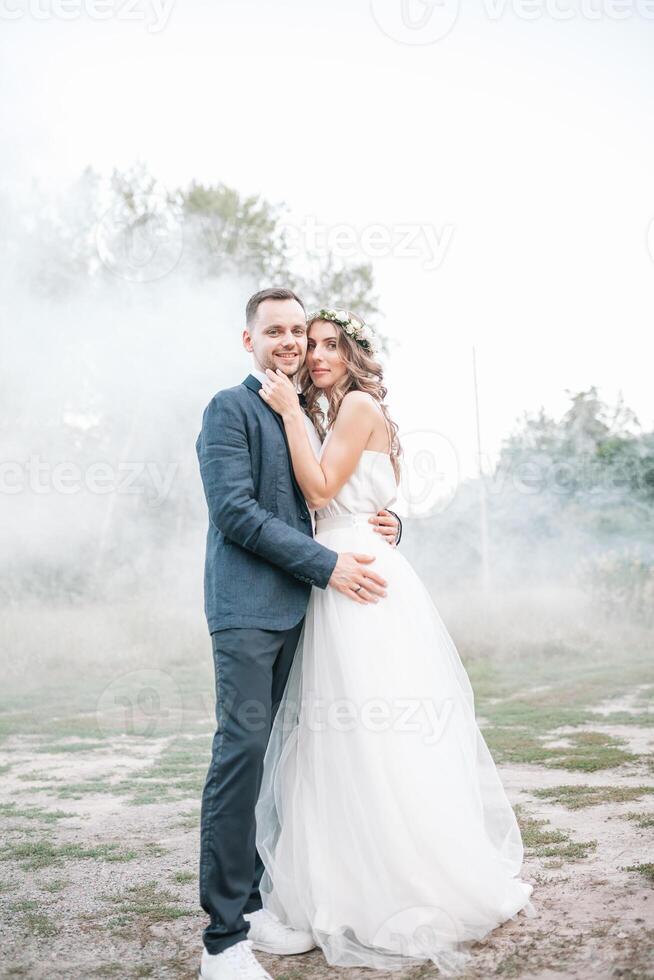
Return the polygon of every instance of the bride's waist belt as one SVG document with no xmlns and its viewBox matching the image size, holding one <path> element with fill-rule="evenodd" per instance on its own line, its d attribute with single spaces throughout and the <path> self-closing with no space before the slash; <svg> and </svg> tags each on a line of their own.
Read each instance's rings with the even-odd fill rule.
<svg viewBox="0 0 654 980">
<path fill-rule="evenodd" d="M 322 531 L 340 528 L 355 527 L 360 526 L 367 527 L 372 531 L 375 526 L 369 523 L 369 518 L 375 516 L 376 512 L 357 512 L 333 516 L 325 517 L 316 516 L 316 533 Z"/>
</svg>

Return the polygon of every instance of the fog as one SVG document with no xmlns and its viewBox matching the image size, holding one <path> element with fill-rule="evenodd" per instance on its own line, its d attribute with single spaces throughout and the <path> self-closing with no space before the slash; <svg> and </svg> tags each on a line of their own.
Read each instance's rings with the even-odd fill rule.
<svg viewBox="0 0 654 980">
<path fill-rule="evenodd" d="M 405 524 L 399 551 L 415 566 L 456 645 L 474 690 L 475 713 L 523 833 L 526 878 L 536 884 L 537 918 L 507 924 L 479 945 L 474 975 L 645 976 L 651 958 L 651 861 L 646 845 L 652 822 L 652 629 L 654 625 L 654 420 L 651 378 L 654 250 L 651 3 L 619 0 L 461 3 L 388 0 L 161 2 L 17 0 L 0 8 L 3 152 L 0 174 L 0 658 L 2 693 L 0 716 L 0 943 L 6 976 L 196 977 L 204 918 L 197 904 L 200 802 L 216 727 L 216 677 L 202 599 L 207 514 L 195 450 L 204 407 L 219 389 L 240 383 L 252 366 L 241 340 L 246 299 L 262 285 L 291 284 L 308 304 L 353 308 L 383 337 L 388 410 L 399 425 L 404 455 L 396 509 Z M 301 961 L 262 959 L 272 974 L 321 980 L 328 972 L 317 950 Z"/>
<path fill-rule="evenodd" d="M 67 601 L 85 597 L 107 601 L 123 593 L 159 591 L 175 598 L 192 591 L 196 603 L 206 516 L 194 447 L 204 407 L 218 389 L 243 379 L 248 363 L 240 341 L 243 299 L 254 286 L 253 279 L 233 274 L 207 281 L 181 270 L 150 281 L 130 281 L 108 269 L 92 272 L 63 253 L 54 217 L 43 230 L 43 211 L 15 213 L 4 201 L 2 287 L 8 317 L 4 320 L 1 375 L 4 478 L 2 518 L 2 594 L 13 603 L 35 599 Z"/>
<path fill-rule="evenodd" d="M 6 195 L 2 203 L 2 292 L 10 316 L 4 322 L 0 384 L 3 444 L 3 479 L 1 596 L 4 603 L 110 603 L 127 598 L 173 606 L 202 620 L 202 563 L 207 517 L 194 448 L 204 407 L 218 389 L 241 382 L 251 363 L 241 343 L 245 299 L 262 283 L 261 238 L 250 238 L 243 251 L 230 246 L 225 224 L 183 211 L 179 198 L 161 191 L 137 169 L 121 183 L 88 171 L 58 196 L 36 190 L 28 200 Z M 506 436 L 499 463 L 482 481 L 463 478 L 456 468 L 457 448 L 426 420 L 423 430 L 403 433 L 403 479 L 396 507 L 406 523 L 402 547 L 433 590 L 489 593 L 509 588 L 576 586 L 584 560 L 652 558 L 652 439 L 626 405 L 605 406 L 592 386 L 584 393 L 569 392 L 570 410 L 561 420 L 528 412 Z M 366 292 L 352 272 L 351 288 Z M 643 587 L 649 579 L 648 567 L 642 566 Z M 346 303 L 347 294 L 325 299 Z"/>
</svg>

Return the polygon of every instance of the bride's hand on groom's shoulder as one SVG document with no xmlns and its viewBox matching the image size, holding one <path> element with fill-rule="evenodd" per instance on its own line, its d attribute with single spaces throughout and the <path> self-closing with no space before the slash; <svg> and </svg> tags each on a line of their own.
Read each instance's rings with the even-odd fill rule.
<svg viewBox="0 0 654 980">
<path fill-rule="evenodd" d="M 294 385 L 286 375 L 279 369 L 275 372 L 270 369 L 266 369 L 266 381 L 262 382 L 262 386 L 259 390 L 259 394 L 266 403 L 282 416 L 301 412 L 298 394 Z"/>
</svg>

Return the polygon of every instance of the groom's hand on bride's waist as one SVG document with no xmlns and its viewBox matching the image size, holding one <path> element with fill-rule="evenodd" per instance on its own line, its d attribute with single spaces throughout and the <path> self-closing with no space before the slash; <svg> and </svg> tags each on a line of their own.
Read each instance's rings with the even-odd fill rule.
<svg viewBox="0 0 654 980">
<path fill-rule="evenodd" d="M 348 552 L 339 554 L 335 567 L 329 580 L 328 585 L 357 602 L 364 604 L 378 601 L 380 597 L 386 596 L 386 580 L 372 570 L 369 566 L 375 560 L 374 556 Z"/>
</svg>

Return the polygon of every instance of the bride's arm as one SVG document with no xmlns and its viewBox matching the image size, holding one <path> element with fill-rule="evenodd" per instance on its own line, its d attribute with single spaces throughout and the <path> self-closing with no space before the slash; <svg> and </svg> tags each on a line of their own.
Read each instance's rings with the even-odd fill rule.
<svg viewBox="0 0 654 980">
<path fill-rule="evenodd" d="M 377 412 L 369 397 L 364 392 L 354 391 L 347 393 L 342 401 L 329 442 L 319 462 L 310 444 L 302 412 L 295 389 L 289 379 L 281 371 L 277 374 L 267 370 L 269 380 L 259 391 L 260 397 L 282 416 L 288 441 L 295 477 L 310 508 L 319 509 L 327 505 L 352 475 L 375 427 Z"/>
</svg>

